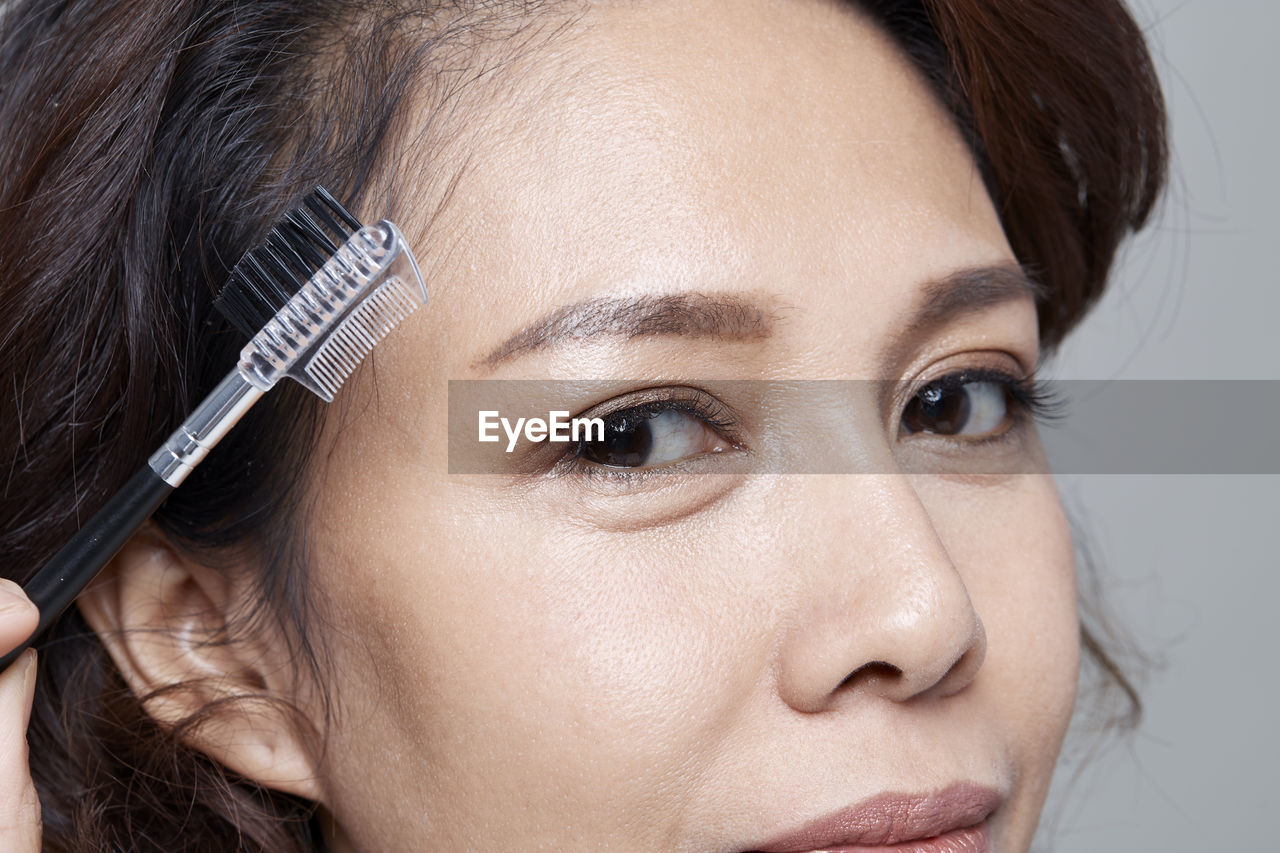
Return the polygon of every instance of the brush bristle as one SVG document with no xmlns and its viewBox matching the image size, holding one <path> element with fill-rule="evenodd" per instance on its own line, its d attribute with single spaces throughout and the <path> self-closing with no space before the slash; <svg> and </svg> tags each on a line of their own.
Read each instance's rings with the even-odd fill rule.
<svg viewBox="0 0 1280 853">
<path fill-rule="evenodd" d="M 247 336 L 252 338 L 359 228 L 362 224 L 322 187 L 318 186 L 277 223 L 260 246 L 246 253 L 236 265 L 214 302 L 214 307 Z"/>
</svg>

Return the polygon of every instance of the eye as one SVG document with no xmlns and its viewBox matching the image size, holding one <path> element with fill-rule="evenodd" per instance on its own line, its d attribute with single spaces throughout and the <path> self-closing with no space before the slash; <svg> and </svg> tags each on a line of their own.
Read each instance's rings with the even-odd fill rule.
<svg viewBox="0 0 1280 853">
<path fill-rule="evenodd" d="M 994 437 L 1006 431 L 1013 423 L 1020 408 L 1026 408 L 1028 403 L 1023 381 L 1012 376 L 963 373 L 949 375 L 929 384 L 916 393 L 904 409 L 901 421 L 902 431 L 908 434 L 921 433 L 971 438 Z"/>
<path fill-rule="evenodd" d="M 581 461 L 608 468 L 651 468 L 669 464 L 706 453 L 722 452 L 735 446 L 714 428 L 717 418 L 714 412 L 705 408 L 703 403 L 692 401 L 655 401 L 615 412 L 603 417 L 605 426 L 603 440 L 581 441 L 576 455 Z"/>
</svg>

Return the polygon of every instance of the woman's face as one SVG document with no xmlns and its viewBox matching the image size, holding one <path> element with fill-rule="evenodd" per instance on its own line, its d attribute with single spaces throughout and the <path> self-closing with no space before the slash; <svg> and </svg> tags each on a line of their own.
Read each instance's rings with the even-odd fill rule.
<svg viewBox="0 0 1280 853">
<path fill-rule="evenodd" d="M 907 841 L 982 819 L 990 851 L 1027 850 L 1074 701 L 1078 644 L 1071 540 L 1049 476 L 998 473 L 1010 453 L 1034 458 L 1039 444 L 1022 428 L 985 445 L 900 428 L 910 394 L 861 381 L 788 385 L 790 397 L 742 380 L 901 380 L 916 387 L 964 367 L 1027 375 L 1038 361 L 1037 321 L 1030 292 L 1008 271 L 1014 259 L 966 146 L 909 62 L 868 22 L 839 4 L 659 2 L 596 5 L 465 116 L 469 129 L 450 156 L 469 166 L 426 238 L 436 176 L 424 167 L 404 226 L 421 258 L 433 301 L 387 340 L 346 395 L 319 478 L 312 580 L 329 610 L 323 636 L 337 662 L 331 693 L 340 710 L 322 776 L 338 844 L 373 850 L 550 849 L 737 853 Z M 605 380 L 585 392 L 546 381 L 532 407 L 573 413 L 678 391 L 718 407 L 714 426 L 676 408 L 653 431 L 652 459 L 695 455 L 678 474 L 631 480 L 525 467 L 494 475 L 448 473 L 449 379 L 587 379 Z M 976 829 L 920 850 L 983 849 Z M 853 805 L 837 828 L 783 837 Z M 805 459 L 805 473 L 765 462 L 771 452 Z"/>
</svg>

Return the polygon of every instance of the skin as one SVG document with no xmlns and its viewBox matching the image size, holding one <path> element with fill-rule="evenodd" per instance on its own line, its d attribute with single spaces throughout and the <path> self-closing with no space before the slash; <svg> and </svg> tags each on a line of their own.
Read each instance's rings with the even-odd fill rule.
<svg viewBox="0 0 1280 853">
<path fill-rule="evenodd" d="M 28 650 L 0 675 L 0 838 L 3 848 L 23 853 L 40 850 L 40 804 L 28 769 L 28 754 L 25 735 L 31 712 L 36 680 L 36 652 Z M 39 613 L 18 584 L 0 578 L 0 647 L 10 650 L 22 642 L 37 625 Z"/>
<path fill-rule="evenodd" d="M 882 423 L 869 384 L 848 383 L 846 408 L 763 414 L 722 380 L 895 378 L 926 382 L 957 368 L 996 367 L 1026 376 L 1039 360 L 1036 316 L 1030 295 L 957 317 L 892 351 L 903 322 L 930 280 L 973 265 L 1012 263 L 1014 258 L 965 144 L 912 66 L 866 19 L 838 4 L 656 2 L 592 5 L 556 49 L 532 54 L 469 125 L 467 168 L 446 211 L 425 234 L 436 184 L 401 175 L 410 244 L 420 246 L 433 301 L 379 346 L 373 362 L 345 388 L 315 469 L 311 581 L 326 618 L 318 630 L 335 663 L 329 689 L 339 714 L 325 752 L 268 708 L 212 722 L 195 742 L 239 773 L 320 801 L 335 850 L 558 849 L 740 853 L 811 820 L 885 792 L 926 793 L 966 780 L 995 788 L 1004 799 L 988 820 L 992 851 L 1028 850 L 1075 699 L 1078 653 L 1073 548 L 1052 478 L 1038 474 L 957 474 L 955 459 L 983 451 L 899 434 L 903 396 Z M 448 379 L 608 378 L 614 396 L 675 380 L 697 385 L 744 415 L 740 448 L 701 460 L 703 476 L 655 478 L 635 486 L 579 476 L 465 476 L 448 472 Z M 235 609 L 237 586 L 145 534 L 133 542 L 79 605 L 137 689 L 213 672 L 224 690 L 259 689 L 294 697 L 319 721 L 315 691 L 296 679 L 279 641 L 217 648 L 116 634 L 133 624 L 165 622 L 195 636 Z M 590 297 L 676 294 L 692 290 L 751 301 L 773 320 L 770 332 L 741 340 L 680 335 L 577 338 L 487 364 L 485 354 L 553 309 Z M 861 474 L 726 474 L 770 446 L 806 450 Z M 565 394 L 533 408 L 580 411 L 611 396 Z M 213 695 L 198 692 L 151 709 L 160 719 L 179 716 Z M 1039 454 L 1032 431 L 1016 452 Z"/>
</svg>

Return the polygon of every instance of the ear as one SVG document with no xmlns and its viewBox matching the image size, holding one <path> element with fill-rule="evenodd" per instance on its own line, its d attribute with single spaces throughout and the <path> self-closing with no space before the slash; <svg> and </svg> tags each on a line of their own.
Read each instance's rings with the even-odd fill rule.
<svg viewBox="0 0 1280 853">
<path fill-rule="evenodd" d="M 203 710 L 205 719 L 184 733 L 183 741 L 241 775 L 267 787 L 317 801 L 323 799 L 310 732 L 300 730 L 298 718 L 269 697 L 291 700 L 297 693 L 284 642 L 271 642 L 271 638 L 234 635 L 231 628 L 240 591 L 229 573 L 193 562 L 180 554 L 155 531 L 144 530 L 134 536 L 76 601 L 87 622 L 98 634 L 135 695 L 143 699 L 146 712 L 163 725 L 174 725 Z"/>
</svg>

